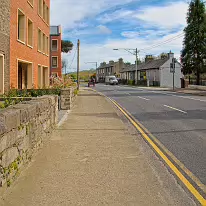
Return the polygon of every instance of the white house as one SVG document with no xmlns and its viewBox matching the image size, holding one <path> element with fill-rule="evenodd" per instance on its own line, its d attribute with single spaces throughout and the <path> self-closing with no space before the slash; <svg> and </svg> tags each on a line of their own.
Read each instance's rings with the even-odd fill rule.
<svg viewBox="0 0 206 206">
<path fill-rule="evenodd" d="M 156 86 L 172 88 L 173 86 L 173 74 L 171 71 L 170 66 L 174 58 L 174 54 L 170 52 L 167 57 L 163 57 L 159 59 L 153 59 L 152 55 L 147 55 L 144 63 L 139 64 L 137 70 L 138 84 L 143 84 L 149 86 Z M 133 80 L 134 82 L 136 75 L 136 69 L 135 65 L 131 65 L 131 66 L 125 68 L 121 70 L 121 78 L 128 81 L 129 80 Z M 181 71 L 181 64 L 178 62 L 175 63 L 174 84 L 175 88 L 181 88 L 181 78 L 183 78 L 183 75 Z"/>
</svg>

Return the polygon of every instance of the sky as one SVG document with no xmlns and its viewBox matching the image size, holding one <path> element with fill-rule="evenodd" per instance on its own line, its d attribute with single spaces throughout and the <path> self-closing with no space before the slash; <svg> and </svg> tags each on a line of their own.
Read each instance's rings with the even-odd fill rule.
<svg viewBox="0 0 206 206">
<path fill-rule="evenodd" d="M 135 56 L 125 51 L 123 48 L 140 49 L 139 58 L 144 58 L 146 54 L 151 54 L 156 56 L 163 52 L 168 53 L 170 50 L 175 53 L 175 57 L 179 59 L 183 38 L 183 30 L 186 25 L 186 18 L 188 7 L 188 0 L 79 0 L 51 0 L 51 25 L 62 25 L 63 39 L 72 41 L 74 45 L 73 51 L 67 54 L 63 54 L 63 58 L 68 61 L 68 65 L 67 72 L 75 71 L 77 62 L 76 57 L 76 49 L 77 39 L 80 39 L 81 43 L 80 48 L 80 70 L 95 68 L 95 64 L 86 64 L 86 62 L 98 62 L 98 66 L 102 62 L 107 62 L 111 60 L 117 61 L 119 58 L 123 58 L 125 62 L 135 63 Z M 121 48 L 117 51 L 112 49 Z"/>
</svg>

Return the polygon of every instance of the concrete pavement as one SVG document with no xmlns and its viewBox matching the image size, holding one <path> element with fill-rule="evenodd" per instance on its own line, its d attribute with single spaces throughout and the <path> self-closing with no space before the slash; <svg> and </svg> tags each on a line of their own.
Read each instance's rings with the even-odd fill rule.
<svg viewBox="0 0 206 206">
<path fill-rule="evenodd" d="M 90 90 L 82 90 L 77 99 L 76 105 L 65 123 L 55 131 L 51 138 L 39 153 L 33 160 L 30 166 L 23 173 L 14 185 L 8 189 L 0 202 L 2 206 L 35 206 L 82 205 L 94 206 L 97 205 L 121 205 L 150 206 L 171 205 L 184 206 L 196 205 L 189 196 L 178 184 L 174 178 L 133 128 L 127 124 L 127 121 L 105 98 Z"/>
</svg>

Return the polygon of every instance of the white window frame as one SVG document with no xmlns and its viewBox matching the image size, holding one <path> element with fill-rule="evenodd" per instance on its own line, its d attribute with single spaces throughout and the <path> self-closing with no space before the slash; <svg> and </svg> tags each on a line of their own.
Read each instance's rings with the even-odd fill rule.
<svg viewBox="0 0 206 206">
<path fill-rule="evenodd" d="M 27 21 L 26 20 L 26 16 L 24 12 L 19 8 L 17 10 L 17 41 L 23 44 L 26 44 L 26 40 L 27 36 L 26 38 L 26 31 L 27 33 L 26 29 L 26 25 Z M 19 25 L 18 17 L 19 11 L 23 14 L 25 19 L 24 22 L 24 29 L 25 27 L 24 32 L 24 41 L 20 40 L 18 37 L 18 23 Z"/>
<path fill-rule="evenodd" d="M 58 72 L 52 72 L 52 76 L 54 74 L 56 74 L 56 77 L 58 77 Z"/>
<path fill-rule="evenodd" d="M 33 21 L 29 18 L 27 18 L 27 46 L 30 46 L 28 47 L 33 48 L 34 43 L 34 39 L 33 41 L 34 37 L 34 26 Z M 29 35 L 29 30 L 28 23 L 29 21 L 32 22 L 32 45 L 29 44 L 29 36 L 28 33 Z"/>
<path fill-rule="evenodd" d="M 34 1 L 36 0 L 27 0 L 28 3 L 33 9 L 34 5 Z"/>
<path fill-rule="evenodd" d="M 58 56 L 52 56 L 52 62 L 51 60 L 52 66 L 51 64 L 52 68 L 56 69 L 57 67 L 58 69 Z M 57 58 L 57 66 L 55 68 L 53 65 L 53 57 Z"/>
<path fill-rule="evenodd" d="M 52 46 L 51 50 L 54 51 L 58 51 L 58 39 L 52 39 L 52 41 L 51 48 Z M 55 50 L 53 50 L 53 41 L 57 41 L 57 49 Z"/>
</svg>

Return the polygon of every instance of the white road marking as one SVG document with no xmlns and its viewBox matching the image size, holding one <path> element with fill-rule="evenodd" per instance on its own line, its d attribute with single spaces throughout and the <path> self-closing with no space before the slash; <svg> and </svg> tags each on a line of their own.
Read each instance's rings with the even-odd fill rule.
<svg viewBox="0 0 206 206">
<path fill-rule="evenodd" d="M 169 92 L 171 93 L 167 92 L 168 93 L 156 91 L 152 91 L 152 93 L 157 93 L 166 95 L 171 96 L 182 98 L 187 99 L 193 100 L 197 101 L 206 102 L 206 100 L 203 100 L 195 98 L 185 96 L 175 95 L 173 93 L 179 94 L 176 92 Z"/>
<path fill-rule="evenodd" d="M 166 105 L 164 105 L 165 107 L 178 111 L 182 113 L 186 114 L 188 113 L 184 111 L 170 106 Z"/>
<path fill-rule="evenodd" d="M 146 100 L 146 101 L 150 101 L 151 100 L 143 97 L 137 96 L 138 98 Z"/>
<path fill-rule="evenodd" d="M 187 99 L 196 100 L 197 101 L 206 102 L 206 100 L 203 100 L 190 97 L 180 96 L 176 95 L 172 95 L 172 96 L 179 97 Z"/>
</svg>

